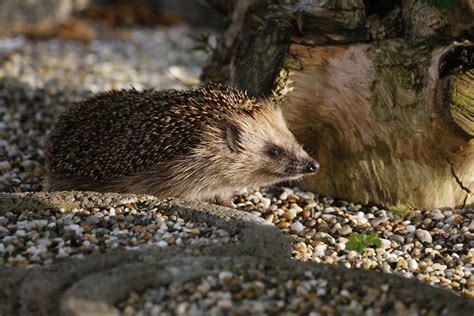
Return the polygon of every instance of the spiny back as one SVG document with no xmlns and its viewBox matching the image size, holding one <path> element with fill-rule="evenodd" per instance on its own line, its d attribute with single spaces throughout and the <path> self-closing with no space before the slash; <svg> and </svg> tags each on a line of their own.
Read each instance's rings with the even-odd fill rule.
<svg viewBox="0 0 474 316">
<path fill-rule="evenodd" d="M 209 85 L 190 91 L 167 90 L 163 91 L 147 91 L 139 92 L 133 89 L 102 93 L 74 105 L 61 115 L 47 142 L 46 149 L 46 159 L 53 175 L 65 178 L 72 177 L 97 180 L 125 176 L 149 169 L 159 162 L 186 155 L 201 142 L 204 127 L 210 125 L 223 129 L 228 123 L 229 116 L 249 115 L 253 116 L 264 105 L 249 98 L 241 91 L 219 85 Z"/>
</svg>

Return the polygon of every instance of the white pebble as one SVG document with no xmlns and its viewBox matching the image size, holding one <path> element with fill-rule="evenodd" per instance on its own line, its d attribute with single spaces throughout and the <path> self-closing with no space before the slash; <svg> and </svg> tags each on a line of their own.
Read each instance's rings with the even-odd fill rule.
<svg viewBox="0 0 474 316">
<path fill-rule="evenodd" d="M 416 229 L 417 228 L 413 225 L 407 225 L 405 228 L 408 233 L 414 232 Z"/>
<path fill-rule="evenodd" d="M 386 249 L 387 249 L 391 247 L 391 241 L 387 239 L 380 238 L 381 243 L 381 247 L 379 248 Z"/>
<path fill-rule="evenodd" d="M 327 248 L 327 245 L 325 244 L 320 244 L 314 248 L 314 255 L 321 257 L 325 255 L 325 252 Z"/>
<path fill-rule="evenodd" d="M 304 199 L 310 200 L 314 200 L 315 194 L 311 192 L 303 192 L 305 193 L 301 193 L 300 196 Z"/>
<path fill-rule="evenodd" d="M 271 201 L 270 199 L 266 198 L 260 198 L 260 202 L 263 204 L 263 208 L 266 209 L 268 209 L 270 207 Z"/>
<path fill-rule="evenodd" d="M 445 218 L 445 216 L 440 212 L 438 212 L 434 214 L 434 219 L 438 221 Z"/>
<path fill-rule="evenodd" d="M 432 243 L 432 237 L 430 233 L 427 230 L 419 229 L 417 230 L 416 231 L 416 235 L 418 239 L 422 242 Z"/>
<path fill-rule="evenodd" d="M 302 232 L 304 229 L 304 225 L 300 223 L 302 222 L 297 221 L 293 223 L 290 226 L 292 230 L 298 233 Z"/>
<path fill-rule="evenodd" d="M 288 196 L 289 195 L 285 192 L 282 192 L 279 197 L 280 200 L 286 200 Z"/>
<path fill-rule="evenodd" d="M 432 269 L 435 270 L 439 270 L 444 271 L 447 267 L 447 266 L 442 264 L 436 263 L 435 262 L 432 266 Z"/>
<path fill-rule="evenodd" d="M 411 258 L 408 262 L 408 268 L 410 271 L 414 271 L 418 269 L 418 264 L 416 260 L 412 259 Z"/>
<path fill-rule="evenodd" d="M 233 273 L 229 271 L 223 271 L 219 273 L 218 277 L 220 281 L 221 281 L 232 278 L 233 277 Z"/>
<path fill-rule="evenodd" d="M 162 240 L 158 242 L 157 245 L 159 247 L 167 247 L 168 245 L 168 243 L 166 241 Z"/>
<path fill-rule="evenodd" d="M 346 248 L 346 244 L 341 242 L 341 243 L 336 244 L 336 250 L 339 251 L 344 251 Z"/>
<path fill-rule="evenodd" d="M 297 204 L 293 204 L 291 207 L 291 209 L 293 209 L 297 212 L 295 213 L 299 213 L 303 211 L 303 209 L 299 206 Z"/>
</svg>

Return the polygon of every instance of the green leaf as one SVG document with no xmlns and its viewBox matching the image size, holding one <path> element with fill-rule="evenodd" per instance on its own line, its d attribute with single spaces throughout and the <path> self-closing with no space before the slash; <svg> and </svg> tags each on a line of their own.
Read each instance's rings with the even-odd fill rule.
<svg viewBox="0 0 474 316">
<path fill-rule="evenodd" d="M 381 247 L 381 241 L 376 233 L 371 233 L 367 235 L 366 235 L 355 233 L 349 237 L 348 241 L 346 244 L 346 248 L 349 250 L 354 250 L 362 254 L 368 246 L 373 245 L 377 247 Z"/>
<path fill-rule="evenodd" d="M 197 44 L 193 47 L 192 48 L 193 51 L 202 51 L 209 54 L 213 51 L 212 50 L 210 46 L 206 44 L 202 43 L 198 44 Z"/>
</svg>

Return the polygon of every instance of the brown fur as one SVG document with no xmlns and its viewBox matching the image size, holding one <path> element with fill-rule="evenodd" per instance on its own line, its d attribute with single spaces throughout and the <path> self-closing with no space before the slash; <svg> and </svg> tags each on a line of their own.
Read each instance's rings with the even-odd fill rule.
<svg viewBox="0 0 474 316">
<path fill-rule="evenodd" d="M 86 190 L 106 192 L 124 192 L 177 197 L 194 200 L 226 200 L 235 191 L 249 186 L 264 185 L 299 178 L 309 171 L 302 170 L 313 161 L 297 142 L 287 127 L 280 110 L 267 101 L 259 101 L 248 97 L 241 91 L 217 85 L 210 85 L 191 91 L 179 91 L 171 90 L 158 92 L 127 90 L 102 94 L 74 105 L 60 117 L 47 142 L 46 154 L 50 175 L 51 189 L 56 190 Z M 280 148 L 281 155 L 272 158 L 267 154 L 270 148 Z"/>
</svg>

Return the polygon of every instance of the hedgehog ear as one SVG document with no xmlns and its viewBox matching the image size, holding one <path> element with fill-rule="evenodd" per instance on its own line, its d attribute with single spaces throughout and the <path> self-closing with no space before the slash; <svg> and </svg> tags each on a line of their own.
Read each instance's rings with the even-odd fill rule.
<svg viewBox="0 0 474 316">
<path fill-rule="evenodd" d="M 237 151 L 240 146 L 240 142 L 241 132 L 239 128 L 233 124 L 229 124 L 226 128 L 226 135 L 225 139 L 228 146 L 230 150 L 234 152 Z"/>
</svg>

